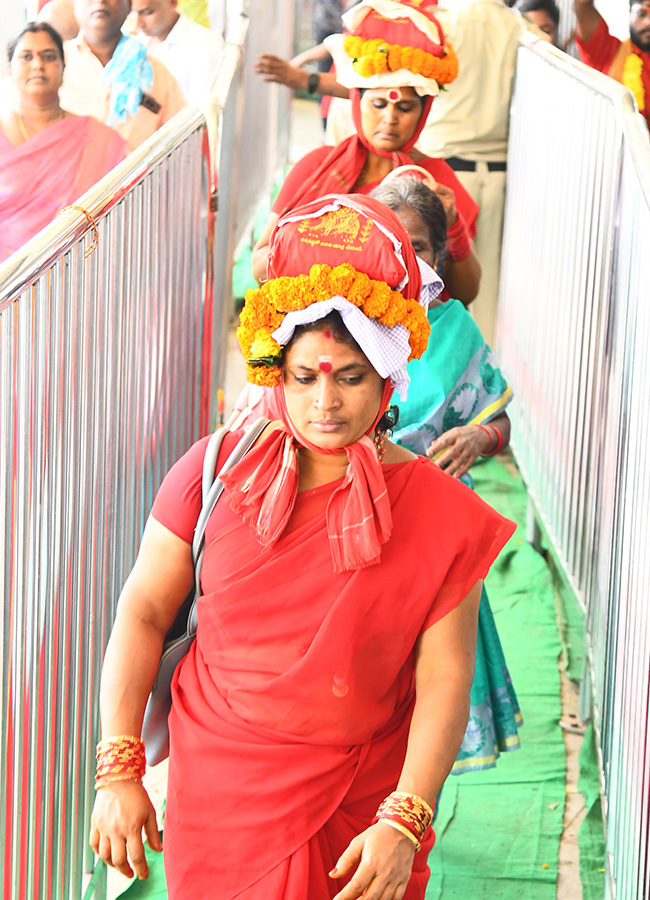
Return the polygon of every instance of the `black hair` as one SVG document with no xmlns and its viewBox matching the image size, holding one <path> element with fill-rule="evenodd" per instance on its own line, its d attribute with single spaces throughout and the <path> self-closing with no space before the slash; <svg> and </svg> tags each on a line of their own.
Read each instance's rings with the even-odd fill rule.
<svg viewBox="0 0 650 900">
<path fill-rule="evenodd" d="M 542 11 L 547 12 L 557 29 L 559 27 L 560 15 L 560 10 L 555 0 L 518 0 L 515 8 L 523 14 L 538 11 Z M 637 0 L 631 0 L 631 4 Z"/>
<path fill-rule="evenodd" d="M 17 34 L 9 41 L 7 49 L 9 63 L 12 62 L 18 44 L 24 35 L 30 33 L 38 33 L 45 32 L 52 38 L 57 48 L 61 61 L 65 65 L 63 42 L 61 37 L 57 31 L 48 23 L 44 22 L 33 21 L 25 24 Z"/>
<path fill-rule="evenodd" d="M 340 312 L 332 309 L 326 316 L 313 322 L 303 324 L 296 327 L 290 340 L 284 349 L 284 353 L 301 336 L 309 332 L 331 330 L 334 340 L 349 346 L 363 353 L 363 351 L 343 321 Z M 399 412 L 397 406 L 391 406 L 382 416 L 376 426 L 376 430 L 390 435 L 397 422 Z"/>
<path fill-rule="evenodd" d="M 434 255 L 437 259 L 437 268 L 441 269 L 446 249 L 447 237 L 447 222 L 445 209 L 438 195 L 423 182 L 405 174 L 385 184 L 379 186 L 371 192 L 371 196 L 379 200 L 391 208 L 394 212 L 398 212 L 402 207 L 409 206 L 422 217 L 427 227 Z"/>
</svg>

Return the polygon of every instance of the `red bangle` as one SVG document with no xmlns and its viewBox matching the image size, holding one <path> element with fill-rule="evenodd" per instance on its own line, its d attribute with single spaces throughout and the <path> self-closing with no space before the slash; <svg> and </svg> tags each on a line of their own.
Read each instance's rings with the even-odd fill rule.
<svg viewBox="0 0 650 900">
<path fill-rule="evenodd" d="M 462 215 L 459 212 L 456 223 L 447 231 L 447 253 L 450 260 L 454 262 L 461 261 L 467 258 L 470 254 L 472 250 L 471 242 L 468 230 Z"/>
<path fill-rule="evenodd" d="M 503 445 L 504 441 L 502 434 L 496 426 L 489 424 L 488 423 L 487 428 L 491 429 L 496 435 L 496 443 L 495 447 L 490 449 L 489 454 L 490 456 L 494 455 L 500 451 Z"/>
</svg>

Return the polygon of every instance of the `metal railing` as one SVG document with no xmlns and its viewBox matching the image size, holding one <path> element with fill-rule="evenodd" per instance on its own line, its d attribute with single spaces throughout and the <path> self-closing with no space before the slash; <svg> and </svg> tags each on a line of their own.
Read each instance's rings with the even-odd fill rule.
<svg viewBox="0 0 650 900">
<path fill-rule="evenodd" d="M 133 562 L 154 492 L 166 470 L 208 426 L 207 370 L 210 359 L 211 268 L 208 257 L 214 218 L 210 211 L 210 162 L 205 121 L 200 113 L 183 112 L 78 201 L 96 222 L 97 242 L 91 253 L 93 227 L 78 209 L 69 209 L 0 268 L 0 581 L 3 599 L 0 613 L 0 892 L 5 899 L 82 898 L 85 873 L 93 872 L 94 862 L 88 843 L 95 745 L 98 735 L 98 681 L 103 654 L 120 588 Z"/>
<path fill-rule="evenodd" d="M 250 230 L 256 209 L 262 197 L 270 193 L 277 172 L 287 160 L 291 95 L 286 88 L 274 88 L 253 73 L 252 64 L 257 54 L 266 51 L 285 57 L 291 57 L 294 11 L 294 0 L 242 0 L 242 12 L 238 18 L 233 16 L 229 43 L 213 88 L 210 106 L 209 124 L 218 176 L 215 248 L 215 313 L 213 326 L 215 333 L 223 333 L 234 311 L 231 306 L 232 292 L 232 263 L 238 243 Z M 214 389 L 224 381 L 224 359 L 214 357 L 211 383 Z"/>
<path fill-rule="evenodd" d="M 235 23 L 214 84 L 208 117 L 212 141 L 211 151 L 202 113 L 183 111 L 76 203 L 91 215 L 70 208 L 0 267 L 0 581 L 4 601 L 0 610 L 0 890 L 3 898 L 74 900 L 105 894 L 105 879 L 88 846 L 94 751 L 99 729 L 98 695 L 100 668 L 120 589 L 133 562 L 153 496 L 166 470 L 215 420 L 209 404 L 223 378 L 233 249 L 263 191 L 267 193 L 286 152 L 289 93 L 262 91 L 249 78 L 251 54 L 276 35 L 275 51 L 289 55 L 293 4 L 262 0 L 245 4 L 253 19 L 229 9 Z M 95 224 L 99 241 L 91 253 Z"/>
<path fill-rule="evenodd" d="M 606 883 L 609 896 L 627 900 L 648 898 L 649 711 L 650 625 L 645 595 L 650 573 L 648 548 L 650 472 L 644 464 L 650 436 L 643 404 L 650 384 L 646 361 L 650 337 L 650 314 L 647 301 L 650 276 L 650 147 L 644 122 L 635 110 L 631 94 L 624 87 L 552 49 L 524 39 L 519 56 L 511 119 L 508 184 L 497 341 L 499 356 L 518 395 L 512 411 L 514 452 L 555 557 L 585 611 L 594 712 L 600 755 L 607 847 Z"/>
</svg>

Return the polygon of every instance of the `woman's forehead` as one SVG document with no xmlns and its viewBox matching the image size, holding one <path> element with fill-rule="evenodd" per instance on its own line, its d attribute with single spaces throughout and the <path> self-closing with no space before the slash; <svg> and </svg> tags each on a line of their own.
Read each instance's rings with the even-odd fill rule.
<svg viewBox="0 0 650 900">
<path fill-rule="evenodd" d="M 368 365 L 367 358 L 355 344 L 337 339 L 336 330 L 328 323 L 326 327 L 317 329 L 311 329 L 297 335 L 291 343 L 286 352 L 292 363 L 310 362 L 316 368 L 321 358 L 325 359 L 336 368 L 354 363 Z"/>
</svg>

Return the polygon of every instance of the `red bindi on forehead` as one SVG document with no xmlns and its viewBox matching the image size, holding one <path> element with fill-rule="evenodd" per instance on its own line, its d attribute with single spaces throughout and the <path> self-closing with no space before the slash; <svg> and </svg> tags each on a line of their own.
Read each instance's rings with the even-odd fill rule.
<svg viewBox="0 0 650 900">
<path fill-rule="evenodd" d="M 327 361 L 319 361 L 319 367 L 321 371 L 327 374 L 331 372 L 333 367 L 331 362 Z"/>
</svg>

